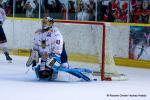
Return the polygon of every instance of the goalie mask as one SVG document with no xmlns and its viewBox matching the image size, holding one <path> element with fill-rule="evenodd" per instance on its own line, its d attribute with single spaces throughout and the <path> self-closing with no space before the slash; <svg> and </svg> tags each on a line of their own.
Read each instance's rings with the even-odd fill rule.
<svg viewBox="0 0 150 100">
<path fill-rule="evenodd" d="M 51 28 L 52 27 L 54 22 L 53 18 L 49 17 L 44 17 L 42 21 L 42 29 L 46 30 L 47 29 Z"/>
<path fill-rule="evenodd" d="M 39 74 L 39 78 L 47 78 L 52 79 L 53 69 L 49 68 L 45 68 L 45 70 L 40 70 L 38 74 Z"/>
</svg>

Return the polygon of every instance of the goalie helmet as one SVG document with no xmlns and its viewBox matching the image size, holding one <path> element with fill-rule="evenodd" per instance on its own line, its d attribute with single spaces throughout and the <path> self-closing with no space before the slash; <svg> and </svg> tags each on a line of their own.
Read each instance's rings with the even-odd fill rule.
<svg viewBox="0 0 150 100">
<path fill-rule="evenodd" d="M 44 17 L 42 21 L 42 29 L 46 29 L 44 30 L 51 28 L 53 26 L 54 20 L 53 18 L 49 17 Z"/>
<path fill-rule="evenodd" d="M 39 78 L 48 78 L 49 80 L 52 79 L 53 73 L 53 69 L 46 67 L 45 70 L 39 70 L 38 75 L 39 73 Z"/>
</svg>

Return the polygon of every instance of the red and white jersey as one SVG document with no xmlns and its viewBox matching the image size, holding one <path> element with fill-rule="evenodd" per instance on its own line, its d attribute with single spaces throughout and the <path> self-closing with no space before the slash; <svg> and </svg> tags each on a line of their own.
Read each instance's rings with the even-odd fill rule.
<svg viewBox="0 0 150 100">
<path fill-rule="evenodd" d="M 47 31 L 45 31 L 41 29 L 36 31 L 34 36 L 33 47 L 35 49 L 36 49 L 41 53 L 45 52 L 50 53 L 54 53 L 60 55 L 62 51 L 63 43 L 63 38 L 59 30 L 57 29 L 59 28 L 53 27 Z M 43 49 L 43 42 L 45 46 L 44 47 Z"/>
</svg>

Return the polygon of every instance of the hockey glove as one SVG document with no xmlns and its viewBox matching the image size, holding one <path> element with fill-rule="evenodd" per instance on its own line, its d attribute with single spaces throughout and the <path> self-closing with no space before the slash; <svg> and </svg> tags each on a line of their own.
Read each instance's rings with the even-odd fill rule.
<svg viewBox="0 0 150 100">
<path fill-rule="evenodd" d="M 38 51 L 31 49 L 30 51 L 30 55 L 27 62 L 26 61 L 26 65 L 28 68 L 31 64 L 33 68 L 35 65 L 36 67 L 36 63 L 40 62 L 39 61 Z"/>
<path fill-rule="evenodd" d="M 60 57 L 59 56 L 54 54 L 50 54 L 50 59 L 47 60 L 46 64 L 48 67 L 52 67 L 55 66 L 59 67 L 61 63 Z"/>
</svg>

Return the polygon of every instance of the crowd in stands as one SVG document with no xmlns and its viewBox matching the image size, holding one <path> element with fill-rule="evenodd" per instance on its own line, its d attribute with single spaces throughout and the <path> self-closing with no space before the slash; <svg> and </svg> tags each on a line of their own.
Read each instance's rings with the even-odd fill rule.
<svg viewBox="0 0 150 100">
<path fill-rule="evenodd" d="M 116 22 L 122 22 L 141 23 L 150 23 L 150 0 L 65 0 L 63 1 L 68 1 L 68 3 L 62 1 L 64 0 L 16 0 L 14 13 L 16 17 L 21 17 L 38 18 L 39 16 L 39 10 L 41 11 L 40 16 L 41 17 L 46 16 L 50 16 L 56 19 L 67 19 L 72 20 L 91 21 L 97 21 Z M 7 16 L 13 16 L 13 9 L 14 5 L 13 0 L 5 0 L 4 4 L 3 2 L 3 7 L 5 8 Z"/>
<path fill-rule="evenodd" d="M 103 5 L 103 1 L 101 0 L 99 0 L 97 10 L 98 12 L 97 16 L 98 14 L 98 21 L 102 21 L 102 20 L 110 22 L 124 22 L 141 23 L 150 23 L 150 2 L 147 0 L 131 0 L 131 3 L 127 2 L 127 0 L 125 0 L 121 2 L 118 0 L 110 0 L 112 1 L 107 4 L 109 5 Z M 128 5 L 130 4 L 130 6 Z"/>
</svg>

